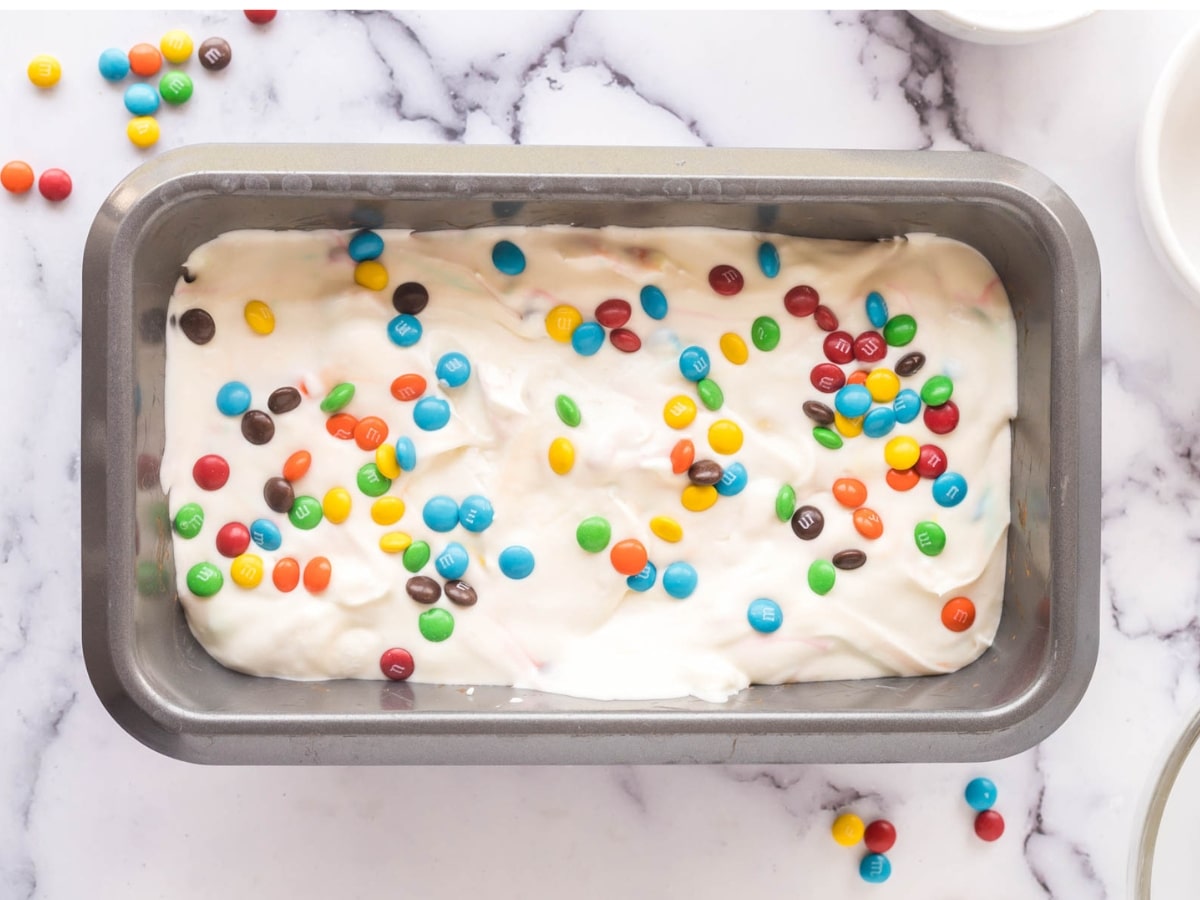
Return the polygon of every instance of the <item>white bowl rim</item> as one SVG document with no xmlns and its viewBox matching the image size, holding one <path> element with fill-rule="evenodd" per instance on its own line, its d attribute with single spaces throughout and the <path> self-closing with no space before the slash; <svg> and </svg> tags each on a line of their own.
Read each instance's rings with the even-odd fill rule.
<svg viewBox="0 0 1200 900">
<path fill-rule="evenodd" d="M 1163 202 L 1160 166 L 1161 140 L 1165 111 L 1177 88 L 1181 70 L 1200 49 L 1200 26 L 1196 26 L 1184 38 L 1170 56 L 1156 83 L 1144 120 L 1137 153 L 1137 169 L 1140 182 L 1138 193 L 1139 203 L 1147 229 L 1158 243 L 1158 248 L 1181 286 L 1193 294 L 1195 299 L 1200 299 L 1200 271 L 1184 251 L 1172 227 Z"/>
<path fill-rule="evenodd" d="M 1051 9 L 1040 12 L 1033 12 L 1006 23 L 1001 18 L 988 15 L 980 16 L 979 11 L 966 9 L 951 9 L 931 11 L 946 20 L 976 32 L 1015 36 L 1024 35 L 1032 36 L 1049 34 L 1084 20 L 1093 15 L 1094 9 Z M 922 9 L 921 14 L 929 14 Z"/>
</svg>

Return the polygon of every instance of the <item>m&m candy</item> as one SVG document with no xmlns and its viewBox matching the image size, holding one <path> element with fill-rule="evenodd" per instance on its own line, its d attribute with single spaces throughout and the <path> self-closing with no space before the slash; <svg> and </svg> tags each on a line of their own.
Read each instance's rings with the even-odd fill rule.
<svg viewBox="0 0 1200 900">
<path fill-rule="evenodd" d="M 535 567 L 535 559 L 533 553 L 526 547 L 519 545 L 508 546 L 498 555 L 498 565 L 502 574 L 511 579 L 520 580 L 528 577 L 533 571 Z"/>
<path fill-rule="evenodd" d="M 452 388 L 460 387 L 467 382 L 471 374 L 471 365 L 467 357 L 459 352 L 450 352 L 441 356 L 436 364 L 435 371 L 440 383 Z"/>
<path fill-rule="evenodd" d="M 156 120 L 151 116 L 139 116 L 130 120 L 127 126 L 127 135 L 130 141 L 136 146 L 143 149 L 152 146 L 158 141 L 160 134 L 160 129 Z"/>
<path fill-rule="evenodd" d="M 771 633 L 777 630 L 782 625 L 783 615 L 779 604 L 772 600 L 765 598 L 760 598 L 751 602 L 747 611 L 747 618 L 752 628 L 760 633 Z"/>
<path fill-rule="evenodd" d="M 55 202 L 65 200 L 70 194 L 72 190 L 72 181 L 69 175 L 63 170 L 59 168 L 52 168 L 44 171 L 38 180 L 39 192 L 48 200 Z M 183 325 L 181 316 L 181 327 Z"/>
<path fill-rule="evenodd" d="M 461 579 L 468 569 L 469 563 L 469 556 L 466 550 L 460 543 L 452 542 L 441 551 L 434 560 L 437 571 L 445 579 Z"/>
<path fill-rule="evenodd" d="M 574 329 L 570 337 L 571 346 L 580 356 L 592 356 L 599 352 L 605 340 L 605 333 L 603 327 L 595 322 L 584 322 Z"/>
<path fill-rule="evenodd" d="M 526 269 L 526 259 L 524 254 L 518 246 L 509 240 L 501 240 L 494 245 L 492 251 L 492 261 L 497 270 L 507 275 L 513 276 L 521 274 Z"/>
<path fill-rule="evenodd" d="M 470 495 L 463 500 L 459 509 L 459 522 L 468 532 L 479 533 L 490 527 L 494 519 L 494 509 L 492 504 L 487 498 L 480 495 Z"/>
<path fill-rule="evenodd" d="M 428 500 L 423 507 L 422 517 L 427 527 L 437 532 L 448 532 L 452 530 L 459 524 L 460 518 L 459 505 L 450 497 L 443 495 L 438 495 Z"/>
<path fill-rule="evenodd" d="M 698 583 L 698 574 L 693 566 L 685 562 L 673 562 L 667 566 L 662 575 L 662 585 L 667 594 L 676 599 L 687 599 L 695 590 Z"/>
<path fill-rule="evenodd" d="M 98 60 L 98 68 L 102 77 L 109 81 L 119 81 L 124 79 L 130 71 L 130 63 L 127 53 L 117 48 L 108 48 L 101 53 Z"/>
<path fill-rule="evenodd" d="M 414 404 L 413 411 L 413 420 L 417 427 L 425 431 L 436 431 L 444 427 L 450 422 L 451 410 L 448 402 L 438 397 L 423 397 Z"/>
<path fill-rule="evenodd" d="M 190 77 L 183 72 L 173 71 L 164 75 L 160 80 L 158 86 L 159 93 L 164 100 L 173 105 L 181 105 L 190 99 L 194 90 L 194 86 Z"/>
<path fill-rule="evenodd" d="M 62 74 L 62 68 L 60 62 L 53 56 L 46 54 L 42 54 L 33 58 L 27 68 L 27 74 L 31 82 L 39 88 L 47 89 L 57 84 Z"/>
<path fill-rule="evenodd" d="M 654 585 L 657 579 L 657 570 L 654 564 L 648 561 L 644 567 L 639 573 L 630 576 L 626 579 L 626 583 L 629 588 L 637 592 L 642 593 L 650 590 Z"/>
<path fill-rule="evenodd" d="M 186 32 L 179 29 L 174 29 L 164 34 L 160 41 L 160 51 L 166 60 L 175 65 L 180 65 L 188 61 L 193 49 L 193 42 L 191 38 Z"/>
<path fill-rule="evenodd" d="M 35 181 L 33 169 L 26 163 L 22 161 L 12 161 L 5 164 L 0 170 L 0 184 L 8 191 L 12 193 L 25 193 L 31 189 Z"/>
<path fill-rule="evenodd" d="M 139 43 L 130 49 L 128 56 L 131 70 L 136 75 L 143 77 L 149 77 L 158 73 L 162 66 L 163 59 L 160 51 L 152 45 L 147 43 Z"/>
<path fill-rule="evenodd" d="M 275 19 L 278 11 L 270 10 L 247 10 L 243 12 L 245 16 L 251 23 L 258 25 L 264 25 L 269 23 Z"/>
</svg>

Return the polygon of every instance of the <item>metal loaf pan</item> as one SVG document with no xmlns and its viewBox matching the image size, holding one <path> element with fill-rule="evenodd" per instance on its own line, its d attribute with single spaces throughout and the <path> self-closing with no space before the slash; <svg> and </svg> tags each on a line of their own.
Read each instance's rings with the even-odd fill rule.
<svg viewBox="0 0 1200 900">
<path fill-rule="evenodd" d="M 1044 176 L 1013 160 L 980 153 L 552 148 L 209 145 L 165 153 L 130 174 L 102 205 L 90 232 L 83 266 L 82 497 L 83 649 L 93 685 L 114 718 L 136 738 L 165 754 L 196 762 L 259 764 L 805 762 L 968 761 L 1005 757 L 1034 745 L 1064 722 L 1088 684 L 1098 647 L 1100 404 L 1099 264 L 1090 230 L 1070 199 Z M 688 699 L 651 702 L 598 702 L 510 690 L 367 681 L 304 683 L 247 677 L 219 667 L 193 640 L 175 596 L 169 524 L 155 466 L 163 448 L 164 311 L 182 262 L 194 248 L 228 229 L 337 227 L 463 228 L 496 224 L 701 225 L 828 238 L 871 240 L 912 232 L 933 232 L 972 244 L 992 262 L 1012 297 L 1019 338 L 1019 417 L 1014 426 L 1011 511 L 1005 607 L 993 648 L 958 673 L 933 677 L 753 687 L 723 705 Z"/>
</svg>

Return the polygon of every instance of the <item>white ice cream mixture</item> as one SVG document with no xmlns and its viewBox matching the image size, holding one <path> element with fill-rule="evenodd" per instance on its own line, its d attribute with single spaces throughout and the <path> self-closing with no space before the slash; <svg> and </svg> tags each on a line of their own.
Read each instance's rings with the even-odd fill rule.
<svg viewBox="0 0 1200 900">
<path fill-rule="evenodd" d="M 875 243 L 848 243 L 699 228 L 586 228 L 554 227 L 425 232 L 382 231 L 388 287 L 377 292 L 356 284 L 347 231 L 231 232 L 194 250 L 170 301 L 166 345 L 166 444 L 160 472 L 173 517 L 189 501 L 204 508 L 204 526 L 195 538 L 173 537 L 179 595 L 194 635 L 219 662 L 241 672 L 292 679 L 381 678 L 380 657 L 392 647 L 411 652 L 414 682 L 501 684 L 593 698 L 647 699 L 692 695 L 718 701 L 752 684 L 950 672 L 975 660 L 993 640 L 1001 612 L 1009 520 L 1010 422 L 1017 412 L 1015 323 L 1005 291 L 989 262 L 962 243 L 923 235 Z M 879 362 L 841 365 L 843 372 L 890 367 L 915 350 L 928 360 L 901 384 L 916 391 L 933 375 L 949 375 L 962 420 L 950 434 L 933 434 L 920 416 L 883 437 L 847 436 L 840 450 L 818 444 L 803 401 L 835 402 L 810 383 L 827 335 L 810 317 L 789 315 L 782 297 L 801 283 L 815 288 L 850 336 L 871 330 L 864 299 L 874 290 L 886 299 L 889 315 L 915 316 L 917 336 Z M 344 381 L 356 387 L 346 415 L 384 419 L 390 444 L 407 435 L 419 462 L 392 482 L 387 495 L 402 498 L 406 510 L 397 524 L 377 525 L 355 475 L 376 454 L 330 434 L 319 401 Z M 434 557 L 452 540 L 466 547 L 477 604 L 464 608 L 443 597 L 431 608 L 409 598 L 402 555 L 381 550 L 380 536 L 397 531 L 430 544 Z M 939 446 L 968 485 L 966 500 L 950 508 L 935 503 L 929 478 L 904 492 L 887 485 L 884 445 L 898 435 Z M 599 302 L 628 299 L 641 349 L 623 353 L 609 341 L 589 358 L 547 335 L 546 312 L 566 303 L 590 321 Z M 339 486 L 353 497 L 349 518 L 301 531 L 265 504 L 263 486 L 298 449 L 310 451 L 313 465 L 292 488 L 319 501 Z M 745 466 L 748 486 L 699 513 L 680 504 L 689 476 L 672 472 L 670 451 L 684 437 L 694 441 L 697 459 Z M 257 588 L 237 586 L 214 540 L 221 525 L 266 518 L 280 527 L 283 545 L 273 552 L 251 544 L 266 573 Z M 649 592 L 632 591 L 605 552 L 587 553 L 576 541 L 576 526 L 591 515 L 610 521 L 613 541 L 637 539 L 660 576 Z M 249 386 L 255 411 L 281 386 L 302 388 L 300 407 L 273 417 L 275 436 L 260 446 L 243 438 L 240 417 L 222 415 L 214 398 L 230 380 Z M 725 402 L 679 431 L 663 422 L 667 400 L 698 391 L 679 371 L 680 352 L 691 345 L 705 348 Z M 423 523 L 422 507 L 434 495 L 487 497 L 496 510 L 486 531 L 437 533 Z M 405 373 L 418 373 L 453 409 L 447 427 L 425 432 L 414 424 L 413 403 L 394 398 L 390 384 Z M 388 337 L 394 287 L 417 281 L 429 291 L 419 342 L 402 348 Z M 835 479 L 859 478 L 884 527 L 878 539 L 865 538 L 831 492 Z M 278 559 L 331 561 L 328 589 L 279 591 L 270 576 Z M 776 513 L 776 498 L 785 483 L 825 517 L 817 538 L 803 541 Z M 822 596 L 808 586 L 809 565 L 846 550 L 864 551 L 865 565 L 837 572 L 834 587 Z M 232 475 L 219 491 L 202 490 L 193 478 L 193 464 L 207 453 L 227 459 Z M 688 561 L 699 575 L 693 595 L 677 600 L 664 592 L 660 575 L 673 562 Z M 462 387 L 439 385 L 433 369 L 449 350 L 466 354 L 473 372 Z M 187 571 L 206 561 L 224 573 L 223 588 L 207 599 L 188 591 Z M 738 424 L 745 443 L 731 456 L 710 449 L 707 429 L 720 418 Z M 178 317 L 197 306 L 212 315 L 216 336 L 201 346 L 184 335 Z M 514 544 L 531 550 L 536 567 L 521 581 L 500 573 L 498 554 Z M 773 634 L 752 628 L 746 611 L 757 597 L 776 601 L 784 619 Z M 520 275 L 505 275 L 493 265 L 492 248 L 501 239 L 517 244 L 528 263 Z M 954 632 L 941 623 L 944 604 L 967 596 L 977 612 L 971 628 Z M 432 608 L 451 613 L 454 633 L 438 643 L 421 636 L 419 617 Z M 776 320 L 782 335 L 775 350 L 761 351 L 751 342 L 750 323 L 764 314 Z M 726 297 L 710 288 L 709 271 L 720 263 L 738 268 L 746 286 Z M 913 529 L 925 520 L 944 528 L 946 549 L 935 557 L 920 552 Z M 551 471 L 547 448 L 562 436 L 575 447 L 575 464 L 565 476 Z M 271 334 L 256 333 L 243 315 L 250 300 L 266 302 L 276 321 Z M 658 286 L 670 303 L 665 319 L 650 318 L 638 301 L 645 285 Z M 744 338 L 750 358 L 736 365 L 719 350 L 719 338 L 730 331 Z M 649 522 L 659 515 L 677 520 L 684 536 L 673 544 L 654 535 Z M 582 424 L 570 429 L 554 412 L 559 394 L 577 403 Z M 768 278 L 757 261 L 764 240 L 778 248 L 780 272 Z M 419 573 L 443 583 L 432 560 Z"/>
</svg>

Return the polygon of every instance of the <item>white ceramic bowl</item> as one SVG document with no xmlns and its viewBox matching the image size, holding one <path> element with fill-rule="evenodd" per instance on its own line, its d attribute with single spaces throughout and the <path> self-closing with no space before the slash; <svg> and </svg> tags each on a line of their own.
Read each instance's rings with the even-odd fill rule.
<svg viewBox="0 0 1200 900">
<path fill-rule="evenodd" d="M 1012 9 L 1008 10 L 909 10 L 913 15 L 926 24 L 952 37 L 983 44 L 1013 44 L 1028 43 L 1044 39 L 1092 14 L 1090 10 L 1067 9 Z"/>
<path fill-rule="evenodd" d="M 1138 198 L 1143 221 L 1155 250 L 1178 284 L 1196 302 L 1200 303 L 1200 28 L 1196 28 L 1183 41 L 1170 57 L 1154 90 L 1143 125 L 1137 153 Z"/>
</svg>

